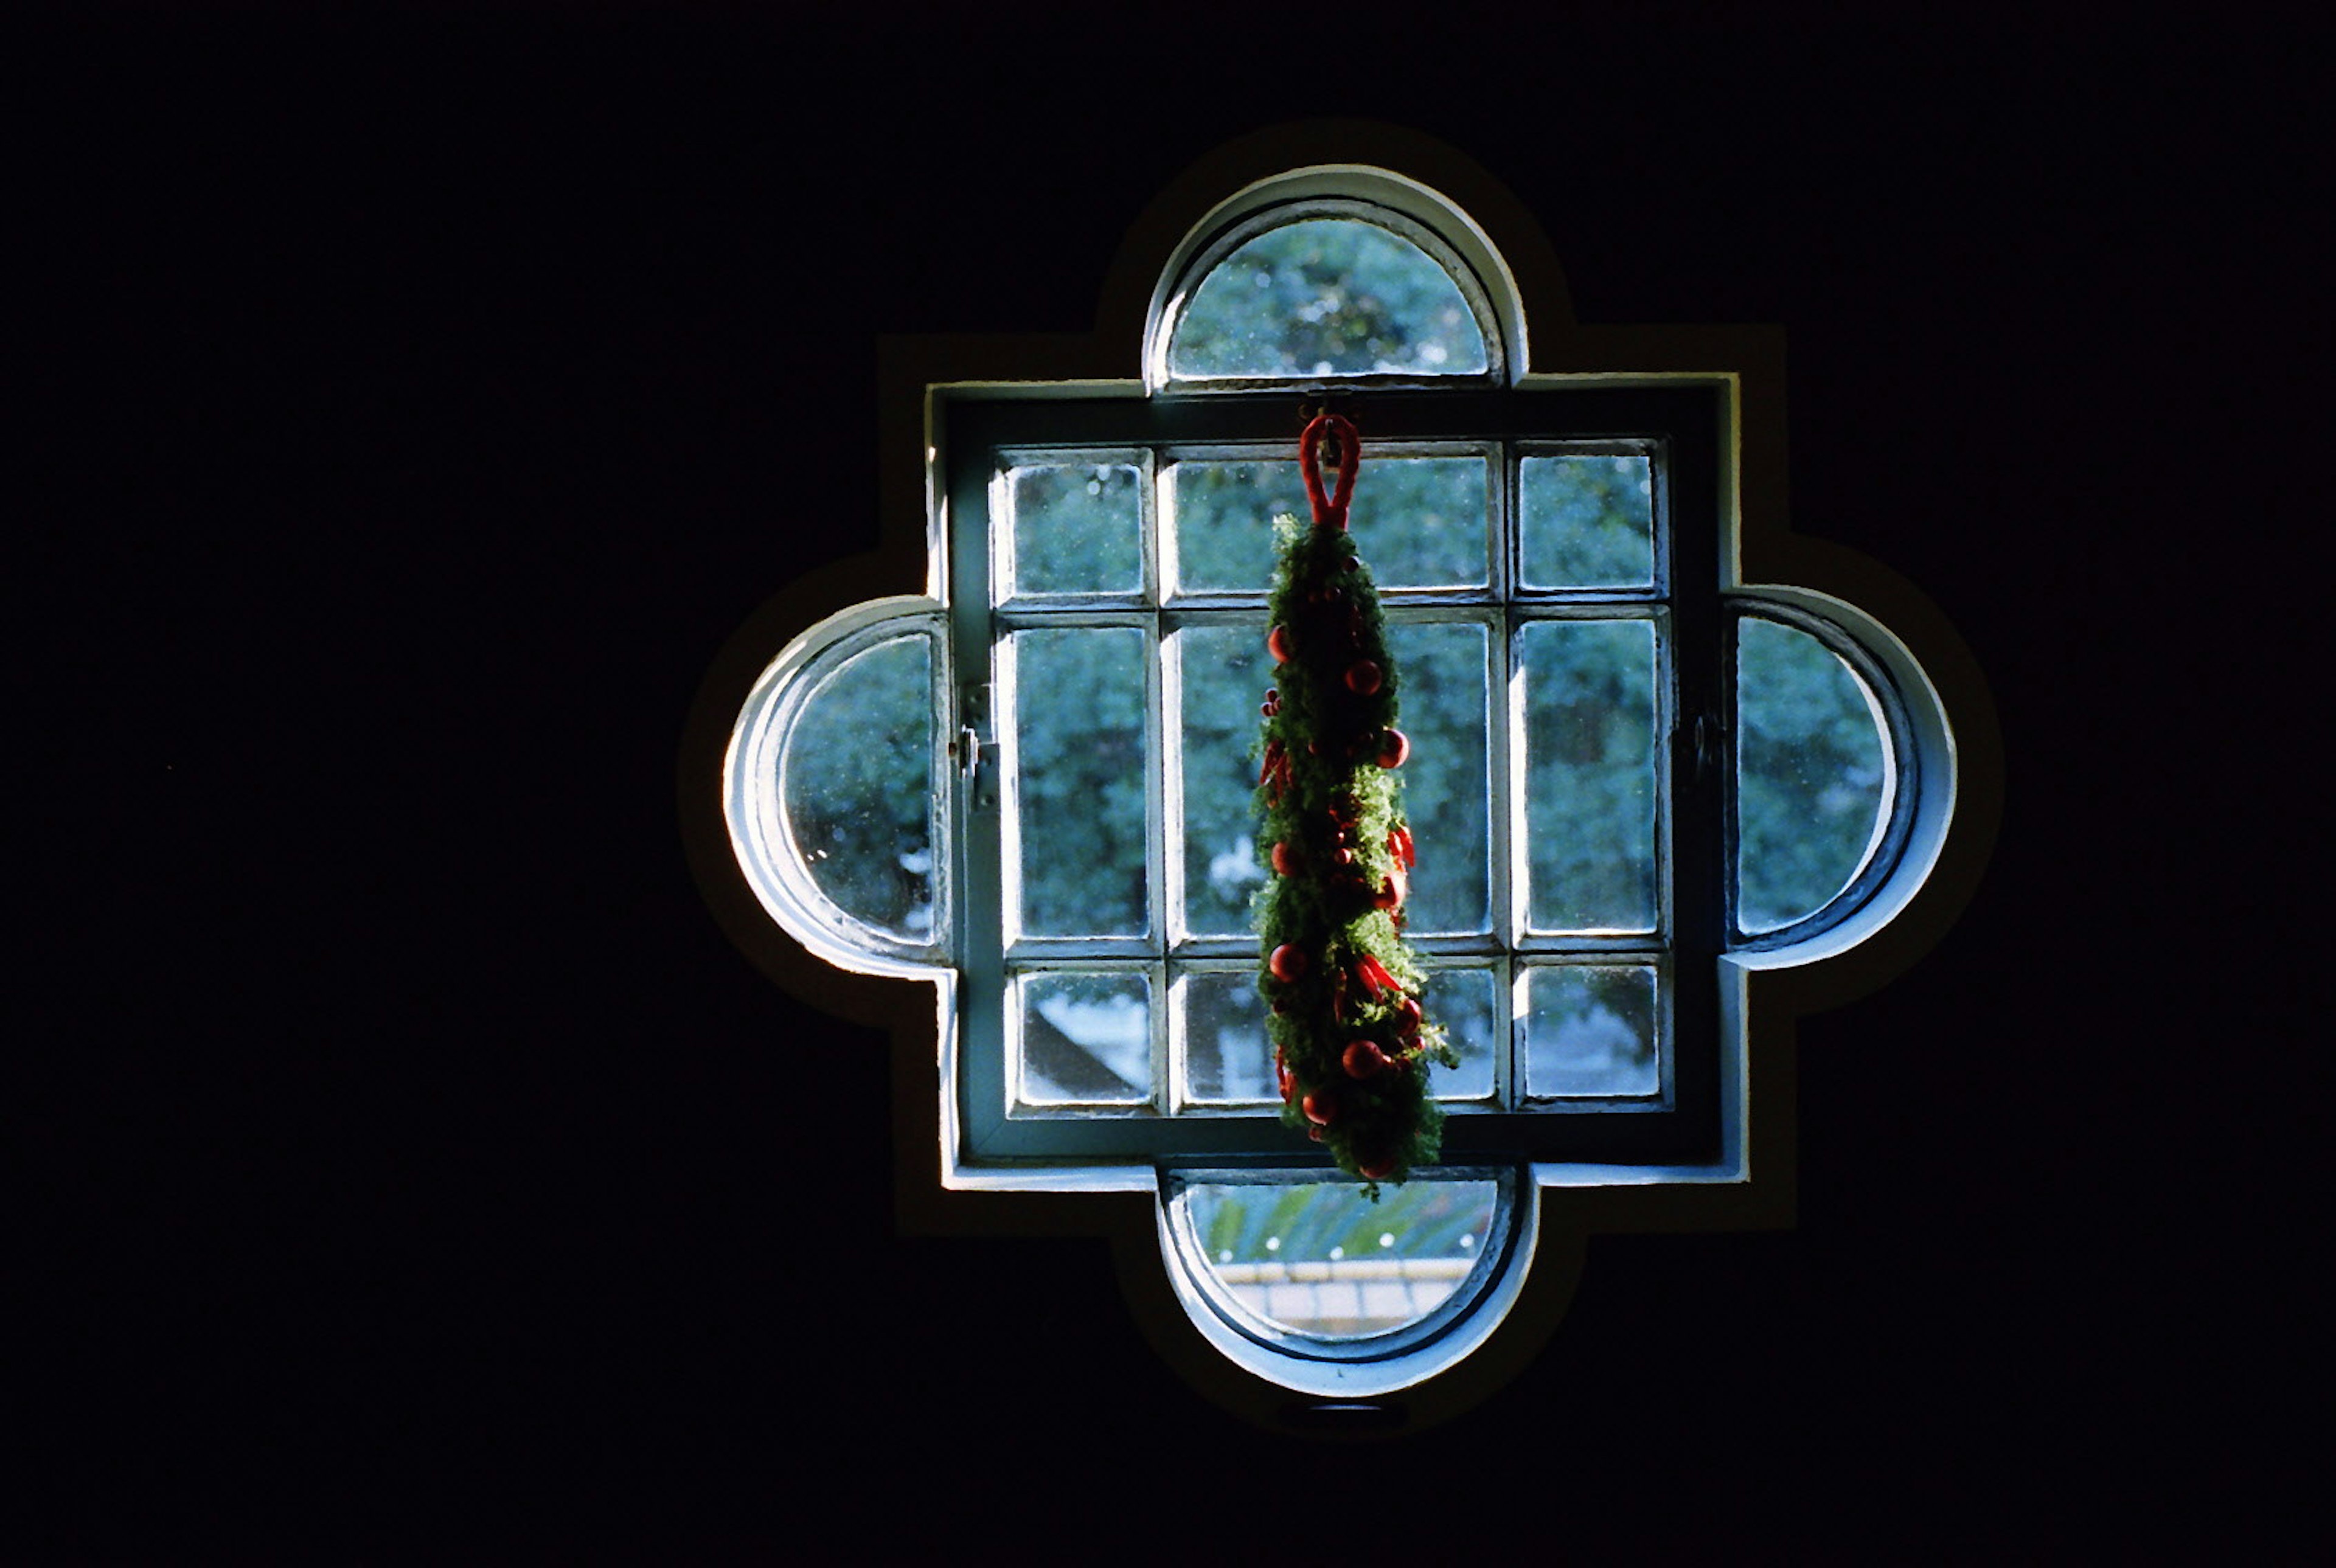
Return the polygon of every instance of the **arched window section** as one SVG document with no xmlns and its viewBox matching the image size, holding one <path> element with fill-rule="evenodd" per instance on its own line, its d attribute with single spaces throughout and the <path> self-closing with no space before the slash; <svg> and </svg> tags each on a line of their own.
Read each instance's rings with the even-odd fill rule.
<svg viewBox="0 0 2336 1568">
<path fill-rule="evenodd" d="M 1741 950 L 1779 950 L 1813 938 L 1864 906 L 1896 873 L 1922 799 L 1922 763 L 1906 700 L 1883 665 L 1836 620 L 1783 604 L 1741 597 L 1734 601 L 1732 787 L 1728 794 L 1731 947 Z"/>
<path fill-rule="evenodd" d="M 767 915 L 813 953 L 842 969 L 914 978 L 948 963 L 951 950 L 949 777 L 937 761 L 949 751 L 933 694 L 946 686 L 946 642 L 932 601 L 906 598 L 872 601 L 831 618 L 797 637 L 767 667 L 737 718 L 724 762 L 723 805 L 737 862 Z"/>
<path fill-rule="evenodd" d="M 1953 814 L 1956 743 L 1939 694 L 1909 648 L 1871 616 L 1818 589 L 1739 581 L 1744 381 L 1723 370 L 1531 370 L 1523 290 L 1485 229 L 1435 189 L 1382 167 L 1321 163 L 1256 180 L 1206 210 L 1166 252 L 1142 325 L 1141 381 L 928 379 L 923 465 L 930 595 L 864 601 L 802 632 L 769 663 L 736 716 L 722 781 L 731 850 L 767 917 L 832 965 L 939 981 L 938 1175 L 949 1193 L 1149 1194 L 1165 1281 L 1192 1329 L 1229 1364 L 1271 1387 L 1327 1398 L 1383 1398 L 1449 1373 L 1502 1328 L 1542 1244 L 1542 1193 L 1706 1192 L 1716 1214 L 1755 1181 L 1748 975 L 1837 958 L 1900 915 L 1937 862 Z M 1464 1062 L 1440 1083 L 1446 1161 L 1372 1208 L 1278 1120 L 1247 901 L 1267 875 L 1248 826 L 1273 515 L 1303 511 L 1293 450 L 1300 407 L 1329 398 L 1355 416 L 1366 445 L 1352 526 L 1380 581 L 1416 753 L 1404 771 L 1421 853 L 1409 927 Z"/>
<path fill-rule="evenodd" d="M 1500 382 L 1504 367 L 1499 333 L 1482 284 L 1435 230 L 1394 209 L 1364 201 L 1320 199 L 1276 206 L 1236 221 L 1198 253 L 1191 277 L 1169 297 L 1167 314 L 1153 335 L 1162 350 L 1151 381 L 1156 389 L 1241 391 L 1299 381 L 1372 387 Z"/>
<path fill-rule="evenodd" d="M 1163 269 L 1145 322 L 1144 383 L 1152 392 L 1237 393 L 1304 383 L 1359 387 L 1508 384 L 1523 363 L 1525 344 L 1523 306 L 1506 264 L 1482 228 L 1437 190 L 1390 170 L 1358 165 L 1329 165 L 1291 170 L 1252 184 L 1224 200 L 1186 235 Z M 1300 352 L 1300 346 L 1324 343 L 1343 321 L 1351 352 Z M 1394 328 L 1398 351 L 1376 350 L 1365 319 Z M 1371 294 L 1381 284 L 1396 285 L 1387 298 Z"/>
</svg>

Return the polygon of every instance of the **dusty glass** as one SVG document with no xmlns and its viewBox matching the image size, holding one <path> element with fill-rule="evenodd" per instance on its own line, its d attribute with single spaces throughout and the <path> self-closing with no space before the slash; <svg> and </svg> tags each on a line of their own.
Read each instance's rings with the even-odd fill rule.
<svg viewBox="0 0 2336 1568">
<path fill-rule="evenodd" d="M 1525 971 L 1521 1056 L 1525 1098 L 1650 1096 L 1659 1091 L 1657 970 L 1647 965 L 1561 964 L 1534 967 Z"/>
<path fill-rule="evenodd" d="M 1260 620 L 1188 627 L 1174 635 L 1181 687 L 1183 913 L 1187 932 L 1205 936 L 1244 935 L 1253 929 L 1251 897 L 1267 880 L 1257 844 L 1254 799 L 1260 702 L 1271 681 L 1271 661 L 1265 649 L 1265 625 Z"/>
<path fill-rule="evenodd" d="M 788 835 L 821 893 L 850 917 L 898 940 L 930 941 L 934 914 L 933 769 L 936 748 L 931 697 L 931 646 L 923 636 L 906 636 L 881 642 L 842 663 L 805 700 L 787 742 L 780 787 Z"/>
<path fill-rule="evenodd" d="M 1177 1017 L 1185 1067 L 1184 1092 L 1194 1102 L 1221 1104 L 1272 1102 L 1279 1098 L 1270 1045 L 1266 1031 L 1264 1011 L 1253 970 L 1190 970 L 1178 978 Z"/>
<path fill-rule="evenodd" d="M 1848 664 L 1812 635 L 1782 623 L 1746 617 L 1739 622 L 1737 665 L 1737 793 L 1738 833 L 1736 866 L 1738 927 L 1748 934 L 1783 928 L 1819 910 L 1851 882 L 1872 854 L 1886 824 L 1893 780 L 1882 712 L 1873 694 Z"/>
<path fill-rule="evenodd" d="M 1520 461 L 1518 507 L 1520 583 L 1528 589 L 1647 589 L 1656 582 L 1652 463 L 1647 454 L 1568 454 L 1526 456 Z"/>
<path fill-rule="evenodd" d="M 1003 598 L 1094 593 L 1121 595 L 1139 593 L 1143 588 L 1142 471 L 1130 463 L 1099 463 L 1037 464 L 1012 468 L 1004 477 L 1012 517 Z"/>
<path fill-rule="evenodd" d="M 1171 378 L 1286 378 L 1347 374 L 1471 375 L 1485 371 L 1488 362 L 1482 329 L 1452 278 L 1416 243 L 1375 224 L 1350 219 L 1315 218 L 1278 226 L 1241 244 L 1209 271 L 1179 317 L 1172 333 L 1166 362 Z"/>
<path fill-rule="evenodd" d="M 1020 973 L 1019 1047 L 1016 1086 L 1017 1101 L 1034 1106 L 1144 1104 L 1153 1100 L 1150 981 L 1144 971 L 1056 971 Z"/>
<path fill-rule="evenodd" d="M 1150 932 L 1146 823 L 1149 775 L 1146 716 L 1148 639 L 1139 628 L 1082 627 L 1027 629 L 1012 633 L 1015 831 L 1018 841 L 1019 930 L 1029 936 L 1143 936 Z"/>
<path fill-rule="evenodd" d="M 1650 619 L 1534 620 L 1519 628 L 1514 648 L 1524 687 L 1528 927 L 1543 933 L 1652 931 L 1657 921 L 1657 635 Z"/>
<path fill-rule="evenodd" d="M 1398 725 L 1412 745 L 1399 773 L 1402 803 L 1414 835 L 1418 862 L 1411 874 L 1406 920 L 1414 934 L 1478 934 L 1491 930 L 1488 674 L 1489 633 L 1483 623 L 1395 620 L 1387 628 L 1397 675 Z"/>
</svg>

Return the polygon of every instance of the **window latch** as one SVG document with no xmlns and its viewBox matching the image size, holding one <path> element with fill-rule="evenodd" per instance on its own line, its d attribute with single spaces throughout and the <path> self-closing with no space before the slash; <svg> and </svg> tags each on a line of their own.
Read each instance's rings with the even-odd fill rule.
<svg viewBox="0 0 2336 1568">
<path fill-rule="evenodd" d="M 959 694 L 959 726 L 947 750 L 957 766 L 963 790 L 977 807 L 988 808 L 994 805 L 998 790 L 994 774 L 985 784 L 981 778 L 985 748 L 995 756 L 996 742 L 984 740 L 983 729 L 988 723 L 990 687 L 985 683 L 966 686 Z"/>
<path fill-rule="evenodd" d="M 1722 753 L 1725 733 L 1720 722 L 1709 713 L 1698 713 L 1693 717 L 1688 738 L 1692 777 L 1698 784 L 1708 783 L 1718 773 L 1723 762 Z"/>
</svg>

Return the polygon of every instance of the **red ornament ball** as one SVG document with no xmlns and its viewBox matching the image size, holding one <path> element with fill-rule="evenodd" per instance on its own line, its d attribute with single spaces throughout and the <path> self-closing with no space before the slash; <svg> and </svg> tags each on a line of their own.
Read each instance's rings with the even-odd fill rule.
<svg viewBox="0 0 2336 1568">
<path fill-rule="evenodd" d="M 1342 1066 L 1349 1076 L 1359 1079 L 1374 1076 L 1388 1066 L 1387 1058 L 1376 1043 L 1368 1039 L 1358 1039 L 1348 1046 L 1342 1056 Z"/>
<path fill-rule="evenodd" d="M 1285 983 L 1294 982 L 1307 971 L 1309 964 L 1307 954 L 1293 944 L 1285 943 L 1276 948 L 1269 958 L 1269 969 L 1273 978 Z"/>
<path fill-rule="evenodd" d="M 1350 690 L 1359 695 L 1368 696 L 1377 693 L 1384 683 L 1384 676 L 1378 665 L 1369 660 L 1360 660 L 1348 667 L 1345 674 L 1345 683 Z"/>
<path fill-rule="evenodd" d="M 1299 868 L 1299 858 L 1296 852 L 1285 842 L 1278 842 L 1271 847 L 1270 862 L 1275 872 L 1284 876 L 1295 875 Z"/>
<path fill-rule="evenodd" d="M 1287 663 L 1293 657 L 1293 649 L 1288 628 L 1284 626 L 1277 624 L 1270 630 L 1268 639 L 1268 649 L 1277 663 Z"/>
<path fill-rule="evenodd" d="M 1378 765 L 1386 770 L 1400 767 L 1407 761 L 1411 748 L 1407 736 L 1400 730 L 1389 728 L 1385 733 L 1377 759 Z"/>
<path fill-rule="evenodd" d="M 1399 1163 L 1392 1153 L 1375 1153 L 1358 1159 L 1358 1169 L 1366 1179 L 1376 1181 L 1383 1180 L 1392 1175 L 1397 1168 Z"/>
<path fill-rule="evenodd" d="M 1326 1091 L 1317 1091 L 1304 1096 L 1301 1102 L 1302 1114 L 1317 1127 L 1327 1127 L 1334 1123 L 1338 1115 L 1338 1102 Z"/>
</svg>

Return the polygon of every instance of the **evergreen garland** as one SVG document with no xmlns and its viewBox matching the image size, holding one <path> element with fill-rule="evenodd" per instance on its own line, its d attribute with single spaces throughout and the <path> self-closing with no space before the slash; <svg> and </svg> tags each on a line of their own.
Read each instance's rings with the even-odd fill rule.
<svg viewBox="0 0 2336 1568">
<path fill-rule="evenodd" d="M 1300 441 L 1301 464 L 1315 519 L 1308 527 L 1287 516 L 1275 520 L 1280 560 L 1270 602 L 1269 649 L 1278 664 L 1276 687 L 1265 695 L 1258 798 L 1272 875 L 1259 901 L 1261 977 L 1286 1124 L 1306 1130 L 1377 1198 L 1378 1181 L 1401 1180 L 1438 1157 L 1443 1116 L 1426 1085 L 1428 1063 L 1458 1066 L 1442 1029 L 1425 1021 L 1420 1001 L 1424 976 L 1401 932 L 1414 846 L 1399 802 L 1399 771 L 1411 747 L 1396 725 L 1399 683 L 1374 583 L 1345 525 L 1359 454 L 1353 424 L 1326 414 L 1309 423 Z M 1339 473 L 1336 499 L 1324 496 L 1316 451 L 1328 439 Z"/>
</svg>

